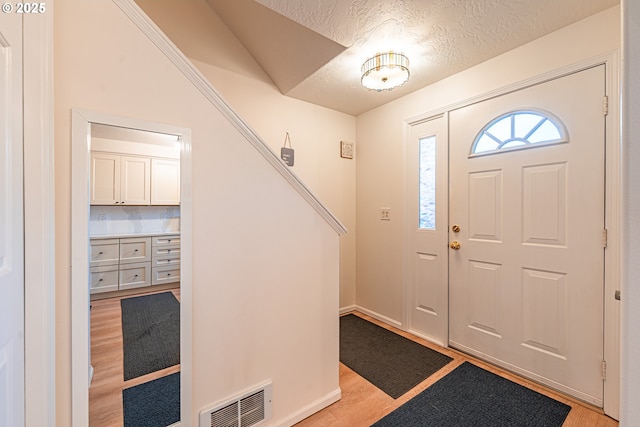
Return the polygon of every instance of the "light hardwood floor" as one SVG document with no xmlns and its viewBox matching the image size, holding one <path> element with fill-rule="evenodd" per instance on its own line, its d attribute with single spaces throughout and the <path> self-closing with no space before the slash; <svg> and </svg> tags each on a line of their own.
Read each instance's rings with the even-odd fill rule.
<svg viewBox="0 0 640 427">
<path fill-rule="evenodd" d="M 94 375 L 89 391 L 89 427 L 123 427 L 123 418 L 122 390 L 179 371 L 180 365 L 178 365 L 124 382 L 123 359 L 123 347 L 121 321 L 121 309 L 120 300 L 134 295 L 122 296 L 91 301 L 91 362 L 94 368 Z M 180 299 L 180 288 L 170 289 L 179 301 Z M 149 293 L 165 292 L 165 290 Z"/>
<path fill-rule="evenodd" d="M 341 363 L 339 371 L 340 375 L 339 381 L 342 392 L 341 400 L 297 424 L 296 427 L 367 427 L 403 404 L 464 362 L 468 361 L 517 383 L 551 397 L 572 407 L 562 427 L 613 427 L 618 426 L 618 422 L 604 415 L 600 409 L 588 406 L 574 399 L 508 372 L 451 349 L 443 348 L 410 334 L 387 325 L 368 316 L 355 312 L 359 316 L 453 358 L 454 360 L 439 371 L 399 398 L 395 400 L 374 386 L 347 367 Z"/>
<path fill-rule="evenodd" d="M 451 349 L 442 348 L 427 341 L 387 325 L 361 313 L 353 313 L 359 316 L 433 349 L 453 357 L 453 361 L 400 398 L 394 400 L 344 365 L 340 364 L 340 385 L 342 392 L 341 400 L 297 424 L 296 427 L 367 427 L 406 402 L 465 361 L 469 361 L 488 370 L 567 404 L 572 407 L 563 427 L 617 427 L 618 422 L 602 414 L 601 410 L 586 405 L 576 400 Z M 123 378 L 120 297 L 92 301 L 91 320 L 91 334 L 92 362 L 95 372 L 89 392 L 90 406 L 90 427 L 123 427 L 122 402 L 122 390 L 129 387 L 179 371 L 179 366 L 173 367 L 124 382 Z M 171 289 L 175 296 L 180 300 L 180 289 Z"/>
</svg>

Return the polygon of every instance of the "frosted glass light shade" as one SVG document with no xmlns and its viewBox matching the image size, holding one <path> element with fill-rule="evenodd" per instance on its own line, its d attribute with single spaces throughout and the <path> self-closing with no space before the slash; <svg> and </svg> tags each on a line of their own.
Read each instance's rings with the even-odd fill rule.
<svg viewBox="0 0 640 427">
<path fill-rule="evenodd" d="M 361 80 L 362 85 L 368 89 L 377 91 L 390 90 L 403 84 L 409 79 L 409 59 L 403 54 L 391 52 L 379 53 L 365 61 L 361 68 L 362 75 Z"/>
</svg>

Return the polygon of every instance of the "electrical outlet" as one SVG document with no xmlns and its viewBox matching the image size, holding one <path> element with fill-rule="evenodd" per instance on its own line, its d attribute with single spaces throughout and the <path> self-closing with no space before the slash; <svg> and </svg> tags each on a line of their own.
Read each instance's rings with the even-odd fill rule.
<svg viewBox="0 0 640 427">
<path fill-rule="evenodd" d="M 391 220 L 390 213 L 390 208 L 386 207 L 382 207 L 384 208 L 380 208 L 380 220 L 385 221 L 389 221 Z"/>
<path fill-rule="evenodd" d="M 107 215 L 105 214 L 98 214 L 98 218 L 97 216 L 98 222 L 103 222 L 107 220 Z"/>
</svg>

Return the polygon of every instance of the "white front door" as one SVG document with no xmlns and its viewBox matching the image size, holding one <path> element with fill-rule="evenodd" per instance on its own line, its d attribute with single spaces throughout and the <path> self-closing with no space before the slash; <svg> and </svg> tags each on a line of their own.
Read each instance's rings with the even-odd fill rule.
<svg viewBox="0 0 640 427">
<path fill-rule="evenodd" d="M 24 426 L 24 282 L 23 181 L 22 86 L 22 15 L 1 13 L 0 18 L 0 270 L 0 426 Z"/>
<path fill-rule="evenodd" d="M 602 366 L 603 354 L 604 226 L 604 184 L 605 115 L 603 106 L 606 71 L 602 65 L 461 108 L 450 113 L 450 227 L 459 226 L 459 232 L 449 231 L 454 248 L 449 249 L 450 281 L 450 345 L 506 367 L 601 407 L 603 396 Z"/>
<path fill-rule="evenodd" d="M 409 299 L 409 331 L 446 346 L 448 333 L 447 230 L 447 207 L 448 203 L 447 180 L 447 149 L 448 145 L 446 116 L 442 115 L 410 125 L 408 153 L 408 185 L 409 201 L 407 223 L 410 228 L 409 245 L 410 268 L 411 272 Z"/>
</svg>

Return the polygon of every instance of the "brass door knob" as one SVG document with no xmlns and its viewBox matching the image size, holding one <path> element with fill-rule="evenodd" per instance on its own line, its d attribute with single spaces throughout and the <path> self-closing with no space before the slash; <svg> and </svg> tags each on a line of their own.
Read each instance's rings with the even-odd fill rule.
<svg viewBox="0 0 640 427">
<path fill-rule="evenodd" d="M 454 240 L 454 241 L 451 242 L 449 246 L 450 246 L 450 248 L 455 250 L 459 250 L 461 246 L 460 242 Z"/>
</svg>

